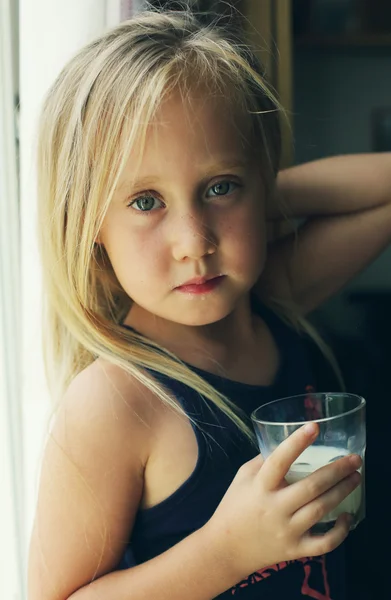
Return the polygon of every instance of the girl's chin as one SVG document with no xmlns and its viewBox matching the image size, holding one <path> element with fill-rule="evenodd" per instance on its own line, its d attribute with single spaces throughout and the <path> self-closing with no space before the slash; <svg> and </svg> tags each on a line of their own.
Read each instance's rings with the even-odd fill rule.
<svg viewBox="0 0 391 600">
<path fill-rule="evenodd" d="M 192 311 L 188 311 L 186 315 L 185 310 L 180 314 L 173 315 L 171 320 L 176 323 L 180 325 L 192 327 L 196 327 L 209 326 L 218 323 L 222 321 L 231 314 L 233 308 L 227 309 L 225 310 L 217 310 L 212 312 L 208 310 L 198 314 L 191 314 Z M 205 314 L 206 311 L 209 314 Z"/>
</svg>

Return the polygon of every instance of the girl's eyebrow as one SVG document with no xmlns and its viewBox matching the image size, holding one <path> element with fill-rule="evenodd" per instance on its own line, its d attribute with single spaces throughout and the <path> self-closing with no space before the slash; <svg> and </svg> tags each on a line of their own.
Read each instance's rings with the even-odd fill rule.
<svg viewBox="0 0 391 600">
<path fill-rule="evenodd" d="M 219 162 L 215 162 L 204 166 L 203 170 L 208 177 L 208 174 L 219 173 L 219 172 L 223 173 L 224 171 L 239 168 L 243 168 L 247 167 L 249 163 L 249 159 L 244 157 L 234 157 L 230 159 L 226 159 Z"/>
<path fill-rule="evenodd" d="M 115 192 L 127 191 L 131 191 L 134 189 L 138 189 L 151 187 L 159 182 L 161 178 L 154 176 L 147 176 L 137 179 L 131 179 L 124 182 L 117 186 Z"/>
<path fill-rule="evenodd" d="M 243 169 L 248 166 L 250 160 L 243 157 L 233 158 L 207 164 L 200 167 L 200 173 L 202 173 L 201 179 L 204 180 L 218 173 L 223 173 L 227 171 L 239 168 Z M 162 181 L 163 177 L 159 177 L 155 175 L 148 175 L 140 178 L 131 179 L 122 183 L 116 188 L 115 192 L 120 193 L 126 190 L 129 194 L 133 190 L 147 189 L 159 184 Z"/>
</svg>

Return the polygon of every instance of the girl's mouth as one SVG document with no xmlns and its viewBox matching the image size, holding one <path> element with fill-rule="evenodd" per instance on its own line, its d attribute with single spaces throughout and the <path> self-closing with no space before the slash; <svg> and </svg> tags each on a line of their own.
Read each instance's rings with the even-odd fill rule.
<svg viewBox="0 0 391 600">
<path fill-rule="evenodd" d="M 184 284 L 175 288 L 175 290 L 184 293 L 197 295 L 201 294 L 205 294 L 210 292 L 217 288 L 222 282 L 225 277 L 224 275 L 220 275 L 215 277 L 209 278 L 206 277 L 194 278 L 190 280 Z"/>
</svg>

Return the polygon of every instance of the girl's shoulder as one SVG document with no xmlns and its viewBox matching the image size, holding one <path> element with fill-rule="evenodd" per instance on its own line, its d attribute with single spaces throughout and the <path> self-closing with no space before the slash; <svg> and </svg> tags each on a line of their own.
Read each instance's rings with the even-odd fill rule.
<svg viewBox="0 0 391 600">
<path fill-rule="evenodd" d="M 156 400 L 152 394 L 133 377 L 118 366 L 101 359 L 97 359 L 77 375 L 71 382 L 60 403 L 55 416 L 53 430 L 63 438 L 66 434 L 65 428 L 74 436 L 82 435 L 99 437 L 101 444 L 110 443 L 116 440 L 115 444 L 122 447 L 124 456 L 128 456 L 128 449 L 133 454 L 136 447 L 142 462 L 146 461 L 148 452 L 148 439 L 156 404 Z"/>
</svg>

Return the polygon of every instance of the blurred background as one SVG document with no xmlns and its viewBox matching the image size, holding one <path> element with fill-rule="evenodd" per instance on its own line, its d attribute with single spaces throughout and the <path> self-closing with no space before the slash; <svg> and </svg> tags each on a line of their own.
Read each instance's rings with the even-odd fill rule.
<svg viewBox="0 0 391 600">
<path fill-rule="evenodd" d="M 106 29 L 146 7 L 144 0 L 0 0 L 0 459 L 0 482 L 4 506 L 0 514 L 2 541 L 0 553 L 0 598 L 24 600 L 27 545 L 34 511 L 40 460 L 50 407 L 44 378 L 41 351 L 41 330 L 40 271 L 35 238 L 36 206 L 34 153 L 37 117 L 44 94 L 64 64 L 76 50 Z M 209 11 L 225 15 L 231 26 L 244 28 L 248 40 L 257 50 L 288 114 L 290 127 L 284 124 L 283 167 L 337 154 L 391 151 L 391 0 L 188 0 L 207 20 Z M 349 573 L 352 600 L 369 600 L 389 597 L 388 568 L 388 543 L 391 533 L 385 492 L 390 469 L 386 447 L 391 421 L 389 379 L 391 348 L 391 250 L 388 250 L 369 268 L 312 318 L 333 349 L 342 368 L 348 390 L 365 396 L 368 400 L 367 519 L 348 539 Z M 330 389 L 336 385 L 327 366 L 313 348 L 313 355 L 319 378 L 319 388 Z M 177 8 L 181 3 L 161 0 L 149 3 Z"/>
</svg>

